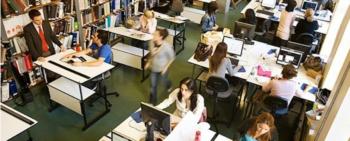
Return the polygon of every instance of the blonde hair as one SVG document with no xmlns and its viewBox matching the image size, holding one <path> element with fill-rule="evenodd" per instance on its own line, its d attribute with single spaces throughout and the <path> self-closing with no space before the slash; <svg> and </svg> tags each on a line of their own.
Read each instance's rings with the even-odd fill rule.
<svg viewBox="0 0 350 141">
<path fill-rule="evenodd" d="M 154 18 L 154 16 L 155 16 L 153 11 L 149 10 L 145 10 L 144 12 L 144 16 L 148 19 Z"/>
<path fill-rule="evenodd" d="M 305 18 L 308 22 L 312 22 L 314 19 L 314 15 L 313 17 L 314 13 L 313 9 L 309 8 L 305 11 Z"/>
</svg>

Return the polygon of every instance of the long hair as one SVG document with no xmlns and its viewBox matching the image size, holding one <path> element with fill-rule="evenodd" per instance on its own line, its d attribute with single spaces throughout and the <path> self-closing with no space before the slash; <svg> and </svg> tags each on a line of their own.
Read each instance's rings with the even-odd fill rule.
<svg viewBox="0 0 350 141">
<path fill-rule="evenodd" d="M 197 87 L 195 82 L 196 81 L 189 77 L 187 77 L 183 79 L 180 81 L 179 89 L 180 87 L 181 89 L 181 85 L 186 85 L 189 90 L 193 92 L 192 93 L 189 99 L 190 99 L 190 110 L 192 111 L 196 108 L 197 104 Z M 180 90 L 177 95 L 178 100 L 181 102 L 182 102 L 182 98 L 183 94 L 182 96 L 181 90 Z"/>
<path fill-rule="evenodd" d="M 270 131 L 264 134 L 259 136 L 257 139 L 259 141 L 269 141 L 273 138 L 272 137 L 271 131 L 274 130 L 275 130 L 274 118 L 273 117 L 270 113 L 264 112 L 258 116 L 254 122 L 254 124 L 249 128 L 247 133 L 252 136 L 255 136 L 255 134 L 258 129 L 257 130 L 257 125 L 262 123 L 266 124 L 270 127 Z"/>
<path fill-rule="evenodd" d="M 245 13 L 245 18 L 247 23 L 252 24 L 256 24 L 256 17 L 255 13 L 253 9 L 247 9 Z"/>
<path fill-rule="evenodd" d="M 216 1 L 211 1 L 209 4 L 207 13 L 208 13 L 209 16 L 211 16 L 215 14 L 215 12 L 218 8 L 218 3 L 217 5 Z"/>
<path fill-rule="evenodd" d="M 314 13 L 313 9 L 309 8 L 305 11 L 305 19 L 309 22 L 313 22 L 314 18 L 314 15 L 313 17 Z"/>
<path fill-rule="evenodd" d="M 220 42 L 217 46 L 214 53 L 209 59 L 209 65 L 210 71 L 215 72 L 217 71 L 222 61 L 226 56 L 227 52 L 227 44 L 223 42 Z"/>
</svg>

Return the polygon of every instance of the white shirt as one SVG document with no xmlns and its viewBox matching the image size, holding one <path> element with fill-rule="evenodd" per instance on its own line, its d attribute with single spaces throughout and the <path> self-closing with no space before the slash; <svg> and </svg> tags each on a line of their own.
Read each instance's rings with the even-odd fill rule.
<svg viewBox="0 0 350 141">
<path fill-rule="evenodd" d="M 276 36 L 284 40 L 289 40 L 291 25 L 292 25 L 295 18 L 294 13 L 292 12 L 288 12 L 284 10 L 281 13 L 279 24 L 277 29 Z"/>
<path fill-rule="evenodd" d="M 141 28 L 144 26 L 146 26 L 147 30 L 148 28 L 147 33 L 152 34 L 156 31 L 157 23 L 157 22 L 156 18 L 146 19 L 146 17 L 142 16 L 141 17 Z M 147 24 L 148 25 L 143 25 L 145 24 L 146 24 L 146 23 L 142 21 L 145 19 L 147 20 Z"/>
<path fill-rule="evenodd" d="M 262 89 L 264 90 L 262 91 L 268 92 L 266 91 L 271 91 L 270 95 L 272 96 L 276 96 L 284 99 L 288 101 L 288 105 L 296 94 L 302 94 L 302 93 L 297 82 L 293 80 L 272 80 L 267 83 L 263 85 Z"/>
<path fill-rule="evenodd" d="M 42 25 L 38 25 L 34 23 L 33 24 L 35 28 L 39 35 L 40 31 L 39 33 L 39 26 L 41 29 L 43 33 L 44 31 L 42 27 Z"/>
<path fill-rule="evenodd" d="M 190 111 L 190 106 L 186 107 L 186 103 L 183 99 L 183 101 L 179 101 L 177 97 L 177 95 L 180 90 L 181 89 L 177 88 L 171 93 L 167 99 L 166 99 L 161 103 L 157 106 L 156 107 L 160 109 L 164 109 L 168 107 L 173 103 L 176 101 L 176 107 L 177 107 L 174 113 L 174 115 L 175 115 L 182 118 L 183 117 L 187 114 L 186 113 Z M 194 115 L 198 123 L 201 117 L 205 107 L 204 106 L 204 98 L 199 94 L 197 94 L 197 103 L 196 108 L 192 111 Z"/>
</svg>

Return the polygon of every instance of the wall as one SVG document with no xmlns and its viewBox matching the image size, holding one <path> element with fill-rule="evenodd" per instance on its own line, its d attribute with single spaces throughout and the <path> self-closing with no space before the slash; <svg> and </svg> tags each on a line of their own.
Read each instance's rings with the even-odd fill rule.
<svg viewBox="0 0 350 141">
<path fill-rule="evenodd" d="M 350 50 L 350 46 L 348 45 L 349 41 L 346 41 L 346 36 L 348 40 L 350 36 L 350 26 L 349 22 L 350 18 L 350 15 L 345 13 L 350 13 L 350 1 L 346 0 L 342 0 L 337 4 L 335 12 L 327 35 L 324 43 L 322 47 L 321 53 L 322 57 L 326 55 L 324 53 L 326 49 L 329 55 L 327 62 L 327 63 L 326 67 L 325 65 L 324 78 L 322 82 L 322 88 L 326 88 L 330 90 L 332 90 L 336 81 L 336 79 L 340 71 L 341 66 L 345 63 L 344 62 L 346 55 Z"/>
<path fill-rule="evenodd" d="M 346 141 L 350 139 L 350 110 L 350 53 L 347 53 L 346 64 L 341 67 L 341 72 L 338 77 L 337 82 L 331 95 L 326 105 L 325 111 L 321 120 L 322 122 L 320 128 L 317 133 L 316 137 L 316 141 Z"/>
</svg>

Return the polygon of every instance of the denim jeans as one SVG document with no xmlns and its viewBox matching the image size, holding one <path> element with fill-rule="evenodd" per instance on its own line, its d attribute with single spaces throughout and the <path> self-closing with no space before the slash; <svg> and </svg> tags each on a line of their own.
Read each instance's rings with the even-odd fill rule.
<svg viewBox="0 0 350 141">
<path fill-rule="evenodd" d="M 171 82 L 168 78 L 168 72 L 167 72 L 163 75 L 162 76 L 161 72 L 151 72 L 150 78 L 151 82 L 151 90 L 149 102 L 153 104 L 154 105 L 158 104 L 157 103 L 157 90 L 160 78 L 163 81 L 166 86 L 167 89 L 171 88 Z"/>
</svg>

